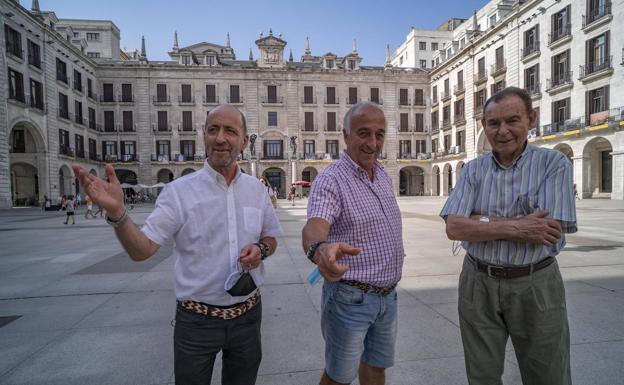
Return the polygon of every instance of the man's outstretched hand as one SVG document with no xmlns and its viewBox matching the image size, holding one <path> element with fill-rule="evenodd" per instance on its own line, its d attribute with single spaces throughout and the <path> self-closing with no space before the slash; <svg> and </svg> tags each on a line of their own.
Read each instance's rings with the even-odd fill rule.
<svg viewBox="0 0 624 385">
<path fill-rule="evenodd" d="M 120 219 L 125 210 L 124 206 L 123 191 L 114 171 L 113 165 L 107 164 L 105 170 L 108 181 L 103 180 L 91 174 L 82 167 L 78 165 L 73 165 L 72 167 L 81 184 L 94 203 L 98 204 L 106 210 L 108 216 L 113 220 Z"/>
<path fill-rule="evenodd" d="M 318 266 L 320 272 L 327 281 L 332 282 L 339 281 L 342 277 L 349 269 L 348 265 L 338 262 L 345 255 L 358 255 L 361 251 L 361 250 L 346 243 L 340 243 L 323 243 L 318 248 L 314 259 Z"/>
</svg>

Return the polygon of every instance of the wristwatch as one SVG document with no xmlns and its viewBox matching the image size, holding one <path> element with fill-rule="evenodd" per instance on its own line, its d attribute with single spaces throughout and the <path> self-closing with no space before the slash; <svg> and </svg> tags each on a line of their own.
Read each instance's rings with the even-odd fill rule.
<svg viewBox="0 0 624 385">
<path fill-rule="evenodd" d="M 117 228 L 121 226 L 127 222 L 129 218 L 128 214 L 127 209 L 125 209 L 123 215 L 117 220 L 112 220 L 107 214 L 105 218 L 106 222 L 110 225 L 115 228 Z"/>
<path fill-rule="evenodd" d="M 307 258 L 312 262 L 316 264 L 316 261 L 315 263 L 314 258 L 316 251 L 321 244 L 326 243 L 326 241 L 315 241 L 317 242 L 313 242 L 309 247 L 306 254 Z"/>
<path fill-rule="evenodd" d="M 268 256 L 269 248 L 270 247 L 263 242 L 260 241 L 254 244 L 260 249 L 261 256 L 261 260 L 265 260 Z"/>
<path fill-rule="evenodd" d="M 479 219 L 480 222 L 488 223 L 490 222 L 490 218 L 486 216 L 481 216 Z"/>
</svg>

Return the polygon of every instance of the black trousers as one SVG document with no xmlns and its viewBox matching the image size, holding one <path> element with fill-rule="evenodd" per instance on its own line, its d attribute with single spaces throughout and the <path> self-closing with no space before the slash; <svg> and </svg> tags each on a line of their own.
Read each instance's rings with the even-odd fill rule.
<svg viewBox="0 0 624 385">
<path fill-rule="evenodd" d="M 223 351 L 222 380 L 222 385 L 255 385 L 258 370 L 261 360 L 261 320 L 262 316 L 261 303 L 258 303 L 255 307 L 238 318 L 227 320 L 201 315 L 185 309 L 178 307 L 176 313 L 176 320 L 174 332 L 174 360 L 175 382 L 179 385 L 210 385 L 215 358 L 219 351 Z"/>
</svg>

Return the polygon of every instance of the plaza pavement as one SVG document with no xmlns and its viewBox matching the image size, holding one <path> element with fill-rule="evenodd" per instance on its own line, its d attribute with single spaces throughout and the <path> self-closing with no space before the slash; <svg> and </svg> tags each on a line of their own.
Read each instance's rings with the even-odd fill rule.
<svg viewBox="0 0 624 385">
<path fill-rule="evenodd" d="M 150 260 L 139 263 L 131 262 L 115 239 L 113 230 L 100 219 L 86 221 L 78 210 L 77 225 L 63 225 L 63 212 L 44 212 L 34 209 L 15 209 L 0 212 L 0 384 L 173 384 L 172 321 L 174 314 L 174 297 L 172 289 L 170 247 L 164 247 Z M 406 256 L 403 278 L 399 286 L 399 329 L 396 350 L 396 365 L 386 373 L 389 385 L 443 385 L 466 384 L 457 312 L 457 282 L 463 254 L 453 255 L 451 242 L 446 239 L 443 222 L 436 216 L 445 199 L 433 197 L 399 198 L 403 219 Z M 568 245 L 559 258 L 566 287 L 571 334 L 573 384 L 611 385 L 624 383 L 624 202 L 604 200 L 578 201 L 579 232 L 568 237 Z M 277 210 L 286 234 L 280 238 L 278 252 L 267 261 L 267 283 L 263 288 L 263 359 L 257 384 L 301 385 L 316 384 L 323 368 L 323 342 L 320 331 L 319 306 L 321 285 L 310 287 L 305 281 L 312 267 L 301 251 L 300 231 L 305 221 L 305 201 L 298 201 L 294 209 L 282 200 Z M 513 385 L 521 383 L 511 344 L 506 359 L 505 384 Z M 130 215 L 140 225 L 151 210 L 151 206 L 138 206 Z M 218 363 L 213 383 L 220 384 Z"/>
</svg>

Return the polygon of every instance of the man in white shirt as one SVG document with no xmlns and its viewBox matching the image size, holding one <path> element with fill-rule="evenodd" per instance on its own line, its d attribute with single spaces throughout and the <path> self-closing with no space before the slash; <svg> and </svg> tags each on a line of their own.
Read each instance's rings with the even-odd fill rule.
<svg viewBox="0 0 624 385">
<path fill-rule="evenodd" d="M 261 321 L 260 293 L 256 287 L 264 282 L 264 269 L 262 260 L 273 253 L 277 245 L 276 237 L 283 233 L 264 187 L 257 179 L 242 173 L 236 162 L 237 157 L 244 149 L 248 142 L 244 116 L 234 107 L 222 104 L 209 112 L 204 132 L 207 162 L 201 170 L 178 179 L 168 184 L 159 196 L 154 210 L 140 230 L 129 217 L 123 203 L 123 193 L 112 166 L 106 165 L 106 173 L 110 182 L 99 179 L 77 165 L 74 169 L 87 193 L 106 210 L 108 222 L 115 227 L 116 235 L 131 258 L 139 262 L 150 257 L 171 237 L 174 241 L 173 251 L 175 287 L 177 306 L 174 340 L 174 360 L 176 384 L 210 384 L 215 357 L 219 351 L 223 351 L 222 384 L 255 384 L 261 357 L 260 325 Z"/>
</svg>

